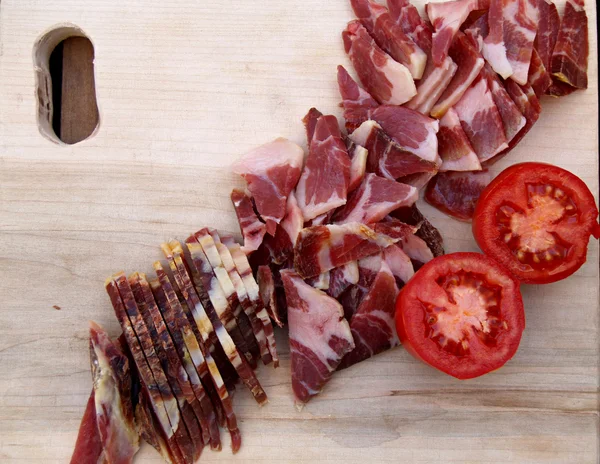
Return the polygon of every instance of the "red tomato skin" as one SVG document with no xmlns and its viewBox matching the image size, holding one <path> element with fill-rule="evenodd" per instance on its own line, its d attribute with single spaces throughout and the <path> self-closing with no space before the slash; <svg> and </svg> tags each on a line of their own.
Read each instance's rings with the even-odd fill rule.
<svg viewBox="0 0 600 464">
<path fill-rule="evenodd" d="M 395 320 L 397 334 L 404 348 L 415 358 L 443 372 L 460 380 L 465 380 L 478 377 L 487 373 L 497 370 L 514 356 L 518 348 L 525 325 L 524 305 L 520 291 L 520 283 L 501 266 L 490 258 L 480 253 L 460 252 L 440 256 L 425 264 L 406 285 L 400 292 L 397 298 Z M 509 293 L 512 297 L 509 310 L 513 315 L 511 321 L 515 328 L 514 336 L 509 340 L 502 358 L 498 360 L 484 360 L 477 366 L 467 369 L 457 370 L 455 363 L 436 363 L 429 351 L 419 346 L 419 338 L 415 331 L 411 331 L 407 308 L 411 306 L 410 301 L 414 288 L 426 286 L 428 279 L 421 283 L 419 276 L 425 277 L 438 266 L 443 265 L 447 262 L 461 263 L 465 261 L 477 262 L 482 266 L 488 266 L 498 273 L 502 274 L 510 286 Z M 467 264 L 464 270 L 469 270 Z"/>
<path fill-rule="evenodd" d="M 523 283 L 532 284 L 543 284 L 557 282 L 573 274 L 586 262 L 588 244 L 590 235 L 600 238 L 600 226 L 597 221 L 598 211 L 593 195 L 583 181 L 572 173 L 556 166 L 544 163 L 532 162 L 515 164 L 501 172 L 486 188 L 482 193 L 476 207 L 473 218 L 472 227 L 474 238 L 483 252 L 494 259 Z M 565 262 L 550 272 L 543 270 L 536 270 L 517 262 L 512 253 L 504 244 L 496 227 L 493 217 L 495 212 L 492 198 L 506 198 L 511 196 L 510 188 L 515 186 L 514 180 L 522 180 L 526 181 L 545 180 L 562 181 L 560 187 L 577 198 L 577 205 L 581 208 L 583 220 L 580 228 L 579 237 L 573 245 Z"/>
</svg>

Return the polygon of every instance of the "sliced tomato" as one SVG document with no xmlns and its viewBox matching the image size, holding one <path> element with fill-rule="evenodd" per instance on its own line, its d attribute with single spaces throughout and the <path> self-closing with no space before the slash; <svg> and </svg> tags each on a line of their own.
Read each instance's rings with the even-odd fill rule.
<svg viewBox="0 0 600 464">
<path fill-rule="evenodd" d="M 590 235 L 599 236 L 598 212 L 593 195 L 582 180 L 564 169 L 548 164 L 529 162 L 510 167 L 497 176 L 481 194 L 473 218 L 473 234 L 482 251 L 496 260 L 524 283 L 548 283 L 560 280 L 574 273 L 586 261 L 587 249 Z"/>
<path fill-rule="evenodd" d="M 523 304 L 518 281 L 492 259 L 480 253 L 453 253 L 436 258 L 424 265 L 402 289 L 397 301 L 396 314 L 396 326 L 398 335 L 403 345 L 413 356 L 446 373 L 460 379 L 467 379 L 477 377 L 499 368 L 512 358 L 518 348 L 525 325 Z"/>
</svg>

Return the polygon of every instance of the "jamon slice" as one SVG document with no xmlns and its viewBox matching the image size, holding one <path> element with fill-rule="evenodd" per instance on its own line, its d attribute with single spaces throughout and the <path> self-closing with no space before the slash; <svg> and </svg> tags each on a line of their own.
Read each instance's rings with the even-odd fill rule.
<svg viewBox="0 0 600 464">
<path fill-rule="evenodd" d="M 565 83 L 577 89 L 586 89 L 588 85 L 587 71 L 589 50 L 588 33 L 588 20 L 583 0 L 567 0 L 555 46 L 553 50 L 550 70 L 555 80 Z"/>
<path fill-rule="evenodd" d="M 375 108 L 380 105 L 370 94 L 358 85 L 343 66 L 339 65 L 337 68 L 337 79 L 339 91 L 342 98 L 341 106 L 344 108 L 344 115 L 346 129 L 350 132 L 352 132 L 369 117 L 367 113 L 370 108 Z"/>
<path fill-rule="evenodd" d="M 367 164 L 367 171 L 372 172 L 382 177 L 392 180 L 400 180 L 404 177 L 414 174 L 427 173 L 435 173 L 438 169 L 438 163 L 426 160 L 403 148 L 388 136 L 378 123 L 369 119 L 363 123 L 360 127 L 349 136 L 352 141 L 364 147 L 368 150 Z"/>
<path fill-rule="evenodd" d="M 471 24 L 467 26 L 464 30 L 465 35 L 469 38 L 477 50 L 481 53 L 483 49 L 483 40 L 489 33 L 488 13 L 485 12 Z"/>
<path fill-rule="evenodd" d="M 468 221 L 472 219 L 474 210 L 481 193 L 491 180 L 491 174 L 486 170 L 482 171 L 466 172 L 446 172 L 438 174 L 428 185 L 426 190 L 425 197 L 426 201 L 441 211 L 459 220 Z"/>
<path fill-rule="evenodd" d="M 450 108 L 440 121 L 440 129 L 438 133 L 438 146 L 439 154 L 442 159 L 442 164 L 440 168 L 440 172 L 449 171 L 465 171 L 480 170 L 481 166 L 478 158 L 471 145 L 467 136 L 462 128 L 458 115 L 454 109 Z"/>
<path fill-rule="evenodd" d="M 348 189 L 349 193 L 359 187 L 365 175 L 368 156 L 368 150 L 361 146 L 356 144 L 349 139 L 347 139 L 347 143 L 348 153 L 351 159 L 350 170 L 350 177 Z"/>
<path fill-rule="evenodd" d="M 524 126 L 527 121 L 508 93 L 497 75 L 490 66 L 486 64 L 481 73 L 482 77 L 486 79 L 493 99 L 502 121 L 507 143 L 509 143 L 519 132 Z"/>
<path fill-rule="evenodd" d="M 371 0 L 351 0 L 351 4 L 356 15 L 363 25 L 369 32 L 377 44 L 395 60 L 407 67 L 414 79 L 419 79 L 422 77 L 427 58 L 425 52 L 418 47 L 411 38 L 407 36 L 399 25 L 394 21 L 387 8 Z"/>
<path fill-rule="evenodd" d="M 309 148 L 315 131 L 317 122 L 319 118 L 324 115 L 320 111 L 313 107 L 312 106 L 302 120 L 305 127 L 307 139 L 307 144 Z"/>
<path fill-rule="evenodd" d="M 450 56 L 459 68 L 439 99 L 431 111 L 431 115 L 436 118 L 441 118 L 446 112 L 450 108 L 456 104 L 461 98 L 477 77 L 484 65 L 484 61 L 480 54 L 466 35 L 461 32 L 457 32 L 449 51 Z"/>
<path fill-rule="evenodd" d="M 414 270 L 415 271 L 419 270 L 424 264 L 430 261 L 434 258 L 434 255 L 426 242 L 420 237 L 416 235 L 409 235 L 405 240 L 401 241 L 398 245 L 402 250 L 411 260 Z"/>
<path fill-rule="evenodd" d="M 502 153 L 503 156 L 515 147 L 529 131 L 538 119 L 541 113 L 541 106 L 539 100 L 530 85 L 520 86 L 508 79 L 505 84 L 506 89 L 511 98 L 514 102 L 519 110 L 526 119 L 526 123 L 516 136 L 511 141 L 507 150 Z"/>
<path fill-rule="evenodd" d="M 211 353 L 211 348 L 215 353 L 214 342 L 211 336 L 214 330 L 206 314 L 202 309 L 191 308 L 180 303 L 173 298 L 174 292 L 171 283 L 159 262 L 153 265 L 157 273 L 157 278 L 149 282 L 159 309 L 169 329 L 179 356 L 187 367 L 189 360 L 191 360 L 204 387 L 209 394 L 217 411 L 223 411 L 232 442 L 232 452 L 236 453 L 241 445 L 241 436 L 237 424 L 237 419 L 233 410 L 232 401 L 221 373 Z"/>
<path fill-rule="evenodd" d="M 359 276 L 358 263 L 357 261 L 352 261 L 334 269 L 329 272 L 330 276 L 330 283 L 327 294 L 336 299 L 350 286 L 358 283 Z"/>
<path fill-rule="evenodd" d="M 349 223 L 342 225 L 331 225 L 315 226 L 303 229 L 299 235 L 295 250 L 294 266 L 299 275 L 305 278 L 313 277 L 345 264 L 376 253 L 403 238 L 401 236 L 391 237 L 387 234 L 382 232 L 377 232 L 371 228 L 359 223 Z"/>
<path fill-rule="evenodd" d="M 232 165 L 233 172 L 243 177 L 246 181 L 250 192 L 255 201 L 257 210 L 261 217 L 266 222 L 267 232 L 272 235 L 275 233 L 276 226 L 285 215 L 285 207 L 288 194 L 296 185 L 300 176 L 304 155 L 302 148 L 296 144 L 284 138 L 278 138 L 271 142 L 256 148 L 244 155 Z"/>
<path fill-rule="evenodd" d="M 538 0 L 490 0 L 490 7 L 488 15 L 489 32 L 483 41 L 483 48 L 482 53 L 493 69 L 505 79 L 510 78 L 523 85 L 527 83 L 527 79 L 539 15 L 537 6 Z"/>
<path fill-rule="evenodd" d="M 380 177 L 374 174 L 368 173 L 359 188 L 350 194 L 347 204 L 343 207 L 337 210 L 333 217 L 333 222 L 337 224 L 344 224 L 354 222 L 360 222 L 365 224 L 377 222 L 384 218 L 388 213 L 400 207 L 412 205 L 418 198 L 418 192 L 416 188 Z"/>
<path fill-rule="evenodd" d="M 264 222 L 260 221 L 254 210 L 252 199 L 250 195 L 243 191 L 238 189 L 234 189 L 231 194 L 231 200 L 233 204 L 244 240 L 244 252 L 248 254 L 258 249 L 262 242 L 267 230 Z"/>
<path fill-rule="evenodd" d="M 104 454 L 103 447 L 99 432 L 96 418 L 95 397 L 94 388 L 91 392 L 81 421 L 77 438 L 70 464 L 88 463 L 97 464 L 101 464 L 106 463 L 106 458 Z"/>
<path fill-rule="evenodd" d="M 400 245 L 395 244 L 383 250 L 383 259 L 389 268 L 396 282 L 397 288 L 402 288 L 414 274 L 414 268 L 409 256 L 403 251 Z M 407 240 L 411 240 L 410 236 Z"/>
<path fill-rule="evenodd" d="M 96 423 L 103 450 L 104 458 L 109 463 L 131 463 L 139 447 L 139 437 L 135 427 L 131 399 L 131 380 L 128 359 L 110 339 L 105 330 L 94 322 L 90 322 L 90 350 L 96 417 Z"/>
<path fill-rule="evenodd" d="M 278 309 L 275 284 L 274 278 L 271 269 L 268 265 L 262 265 L 258 267 L 257 274 L 257 281 L 261 298 L 270 318 L 280 327 L 283 327 L 282 319 Z"/>
<path fill-rule="evenodd" d="M 344 356 L 337 369 L 343 369 L 391 348 L 400 345 L 396 334 L 394 318 L 396 297 L 399 291 L 394 276 L 385 260 L 382 260 L 378 273 L 366 296 L 350 320 L 350 326 L 355 346 L 353 350 Z"/>
<path fill-rule="evenodd" d="M 345 49 L 364 87 L 378 102 L 399 105 L 404 103 L 416 94 L 416 88 L 409 70 L 403 65 L 392 59 L 389 55 L 379 48 L 359 21 L 351 21 L 342 34 Z"/>
<path fill-rule="evenodd" d="M 323 290 L 328 290 L 330 283 L 330 273 L 331 272 L 327 271 L 316 276 L 305 279 L 306 283 L 316 289 Z"/>
<path fill-rule="evenodd" d="M 195 368 L 183 345 L 180 346 L 180 351 L 185 355 L 180 359 L 172 337 L 170 334 L 156 303 L 150 286 L 144 274 L 134 273 L 128 278 L 140 313 L 152 339 L 164 371 L 168 378 L 170 383 L 177 382 L 185 398 L 193 409 L 202 429 L 204 444 L 210 443 L 212 450 L 221 450 L 221 444 L 216 413 L 212 404 L 203 386 Z"/>
<path fill-rule="evenodd" d="M 460 101 L 454 107 L 460 119 L 462 127 L 478 157 L 481 162 L 488 160 L 508 147 L 501 118 L 485 79 L 478 79 L 464 94 Z"/>
<path fill-rule="evenodd" d="M 445 253 L 443 245 L 443 239 L 439 231 L 424 217 L 415 204 L 408 208 L 400 208 L 392 212 L 391 216 L 407 224 L 418 227 L 418 230 L 414 233 L 420 238 L 425 241 L 427 245 L 435 257 L 443 255 Z"/>
<path fill-rule="evenodd" d="M 136 314 L 137 310 L 125 275 L 121 273 L 107 279 L 105 286 L 135 362 L 143 389 L 148 393 L 151 406 L 158 422 L 161 432 L 176 463 L 190 463 L 194 461 L 194 453 L 193 446 L 185 426 L 180 421 L 180 415 L 176 400 L 161 369 L 150 339 L 137 336 L 132 323 L 129 319 L 129 313 Z M 122 287 L 125 295 L 119 294 Z"/>
<path fill-rule="evenodd" d="M 420 15 L 416 7 L 411 4 L 409 0 L 388 0 L 387 5 L 392 19 L 402 28 L 403 32 L 409 36 L 424 52 L 429 53 L 432 46 L 432 35 L 433 31 L 430 24 L 425 21 Z"/>
<path fill-rule="evenodd" d="M 534 45 L 546 70 L 550 73 L 553 52 L 558 36 L 560 25 L 560 18 L 555 4 L 549 0 L 538 0 L 539 21 L 537 33 Z"/>
<path fill-rule="evenodd" d="M 269 350 L 273 358 L 274 367 L 278 367 L 278 358 L 274 334 L 273 327 L 268 314 L 260 297 L 259 287 L 253 275 L 248 259 L 239 246 L 231 236 L 221 235 L 221 241 L 229 250 L 237 270 L 243 282 L 250 300 L 255 310 L 256 315 L 262 323 L 264 332 L 266 336 Z"/>
<path fill-rule="evenodd" d="M 305 221 L 326 213 L 346 203 L 347 191 L 350 179 L 350 159 L 335 116 L 330 115 L 318 117 L 310 145 L 309 154 L 296 189 L 296 197 Z"/>
<path fill-rule="evenodd" d="M 407 107 L 415 110 L 425 115 L 429 115 L 435 104 L 452 81 L 458 70 L 458 65 L 448 55 L 440 65 L 436 67 L 430 59 L 427 64 L 423 77 L 417 84 L 417 94 L 406 105 Z"/>
<path fill-rule="evenodd" d="M 528 77 L 528 83 L 532 88 L 538 98 L 545 94 L 548 89 L 552 84 L 552 79 L 550 74 L 545 67 L 536 49 L 534 47 L 532 54 Z"/>
<path fill-rule="evenodd" d="M 448 51 L 452 44 L 456 33 L 472 11 L 487 8 L 488 0 L 455 0 L 446 2 L 431 2 L 426 5 L 426 12 L 434 29 L 432 47 L 432 56 L 434 64 L 439 66 L 448 55 Z"/>
<path fill-rule="evenodd" d="M 168 446 L 168 442 L 163 435 L 161 430 L 159 421 L 153 411 L 148 392 L 144 391 L 140 391 L 138 398 L 138 405 L 135 411 L 135 419 L 141 437 L 154 448 L 156 449 L 165 461 L 170 464 L 177 462 Z M 82 462 L 97 462 L 95 461 L 78 461 L 71 464 L 79 464 Z"/>
<path fill-rule="evenodd" d="M 283 270 L 281 274 L 283 281 L 287 301 L 292 381 L 292 386 L 297 403 L 301 405 L 320 392 L 328 381 L 344 355 L 354 349 L 354 344 L 348 323 L 344 318 L 343 308 L 338 302 L 324 293 L 306 284 L 299 275 L 292 270 Z"/>
</svg>

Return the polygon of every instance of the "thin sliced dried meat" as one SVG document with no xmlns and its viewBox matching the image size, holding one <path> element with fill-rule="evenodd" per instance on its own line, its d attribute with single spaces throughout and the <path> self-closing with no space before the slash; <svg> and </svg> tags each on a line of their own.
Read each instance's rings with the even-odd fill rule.
<svg viewBox="0 0 600 464">
<path fill-rule="evenodd" d="M 431 249 L 424 239 L 416 235 L 410 235 L 404 240 L 398 243 L 403 252 L 410 258 L 415 272 L 419 270 L 424 264 L 430 261 L 435 257 Z"/>
<path fill-rule="evenodd" d="M 91 464 L 106 464 L 106 458 L 104 454 L 103 447 L 98 428 L 96 418 L 95 397 L 94 388 L 91 392 L 81 421 L 75 447 L 71 459 L 70 464 L 90 463 Z"/>
<path fill-rule="evenodd" d="M 358 262 L 356 261 L 352 261 L 335 268 L 330 271 L 330 283 L 327 294 L 336 299 L 348 288 L 352 285 L 357 284 L 359 279 Z"/>
<path fill-rule="evenodd" d="M 483 40 L 489 33 L 488 13 L 485 12 L 469 25 L 464 24 L 463 26 L 467 26 L 462 30 L 465 34 L 471 41 L 478 51 L 481 53 L 483 49 Z"/>
<path fill-rule="evenodd" d="M 350 132 L 353 131 L 368 118 L 367 112 L 371 108 L 375 108 L 380 105 L 370 94 L 358 85 L 343 66 L 338 65 L 337 70 L 337 77 L 338 87 L 342 100 L 341 105 L 344 109 L 343 117 L 344 115 L 346 129 Z"/>
<path fill-rule="evenodd" d="M 389 268 L 396 282 L 397 287 L 401 288 L 411 279 L 414 274 L 414 268 L 410 258 L 402 249 L 400 245 L 395 244 L 383 250 L 382 255 L 383 259 Z"/>
<path fill-rule="evenodd" d="M 480 170 L 481 166 L 480 162 L 467 137 L 461 125 L 458 115 L 454 109 L 450 108 L 440 120 L 440 129 L 438 133 L 438 146 L 439 154 L 442 159 L 442 164 L 440 168 L 440 172 L 449 171 L 465 171 Z"/>
<path fill-rule="evenodd" d="M 486 170 L 481 171 L 467 172 L 447 172 L 438 174 L 428 185 L 425 194 L 426 201 L 441 211 L 459 220 L 468 221 L 472 219 L 474 210 L 481 193 L 491 180 L 491 174 Z"/>
<path fill-rule="evenodd" d="M 280 327 L 284 326 L 278 307 L 277 300 L 275 283 L 273 273 L 271 269 L 268 265 L 260 265 L 257 270 L 257 281 L 261 298 L 270 318 Z"/>
<path fill-rule="evenodd" d="M 538 0 L 538 5 L 539 17 L 537 34 L 534 43 L 534 47 L 537 51 L 542 62 L 545 68 L 550 72 L 553 51 L 557 40 L 560 26 L 560 17 L 556 6 L 551 0 Z"/>
<path fill-rule="evenodd" d="M 281 274 L 285 288 L 287 302 L 292 380 L 292 387 L 297 403 L 303 404 L 321 391 L 337 367 L 343 356 L 354 348 L 354 344 L 348 323 L 344 318 L 343 308 L 336 300 L 306 284 L 298 274 L 291 270 L 283 270 Z"/>
<path fill-rule="evenodd" d="M 365 176 L 368 156 L 368 150 L 361 146 L 352 142 L 348 137 L 346 144 L 351 161 L 350 168 L 350 177 L 348 189 L 349 193 L 358 188 Z"/>
<path fill-rule="evenodd" d="M 429 53 L 432 46 L 432 35 L 433 31 L 430 24 L 425 21 L 420 15 L 416 7 L 407 0 L 388 0 L 387 5 L 391 16 L 402 29 L 404 33 L 408 35 L 423 51 Z"/>
<path fill-rule="evenodd" d="M 431 224 L 422 214 L 415 204 L 408 208 L 400 208 L 392 212 L 391 216 L 407 224 L 418 227 L 418 230 L 414 233 L 416 235 L 426 242 L 427 246 L 435 257 L 443 255 L 445 253 L 443 245 L 443 239 L 438 229 Z"/>
<path fill-rule="evenodd" d="M 233 204 L 244 240 L 244 252 L 248 254 L 258 249 L 267 231 L 265 223 L 260 220 L 254 210 L 252 197 L 245 192 L 239 189 L 234 189 L 231 193 L 231 200 Z"/>
<path fill-rule="evenodd" d="M 316 289 L 322 290 L 324 291 L 329 289 L 330 281 L 330 273 L 331 272 L 327 271 L 322 273 L 317 276 L 315 276 L 305 279 L 306 283 Z"/>
<path fill-rule="evenodd" d="M 544 95 L 553 82 L 550 74 L 545 67 L 536 49 L 534 47 L 532 54 L 528 77 L 528 83 L 532 88 L 539 99 L 543 95 Z"/>
</svg>

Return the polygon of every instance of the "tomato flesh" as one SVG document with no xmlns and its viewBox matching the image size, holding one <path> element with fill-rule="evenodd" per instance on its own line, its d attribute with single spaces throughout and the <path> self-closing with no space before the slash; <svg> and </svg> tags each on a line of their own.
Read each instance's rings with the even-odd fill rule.
<svg viewBox="0 0 600 464">
<path fill-rule="evenodd" d="M 525 323 L 522 300 L 518 282 L 490 258 L 478 253 L 455 253 L 436 258 L 421 268 L 402 290 L 397 300 L 396 324 L 399 337 L 406 349 L 418 358 L 438 369 L 460 379 L 477 377 L 500 367 L 514 355 L 518 346 Z"/>
<path fill-rule="evenodd" d="M 598 235 L 600 228 L 597 221 L 598 213 L 592 194 L 581 180 L 569 172 L 557 167 L 540 163 L 523 163 L 504 170 L 482 193 L 474 215 L 473 230 L 475 238 L 483 252 L 494 258 L 524 283 L 547 283 L 557 281 L 573 273 L 585 262 L 589 235 Z"/>
</svg>

